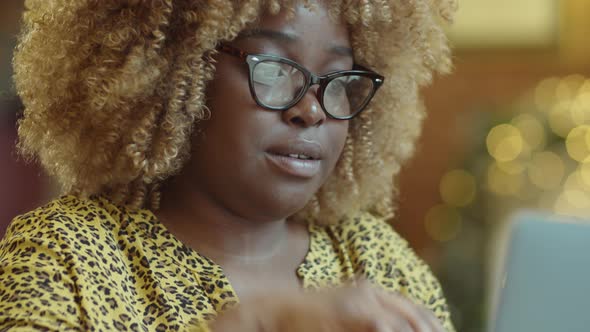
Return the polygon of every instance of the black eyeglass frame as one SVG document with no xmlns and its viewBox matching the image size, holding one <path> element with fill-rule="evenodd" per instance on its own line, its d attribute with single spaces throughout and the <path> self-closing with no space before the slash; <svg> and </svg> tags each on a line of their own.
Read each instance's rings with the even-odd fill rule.
<svg viewBox="0 0 590 332">
<path fill-rule="evenodd" d="M 323 76 L 319 76 L 314 74 L 301 65 L 296 62 L 286 58 L 274 55 L 264 54 L 252 54 L 244 51 L 236 47 L 225 44 L 221 44 L 217 48 L 218 51 L 234 56 L 238 57 L 247 63 L 249 70 L 249 85 L 251 96 L 259 106 L 271 110 L 284 111 L 296 105 L 305 95 L 311 86 L 315 85 L 319 85 L 317 96 L 321 107 L 325 114 L 331 118 L 338 120 L 349 120 L 355 117 L 363 111 L 372 99 L 377 91 L 384 81 L 384 77 L 374 72 L 359 65 L 355 64 L 353 70 L 345 70 L 333 72 Z M 305 86 L 297 96 L 287 105 L 280 107 L 269 106 L 260 101 L 256 94 L 253 83 L 253 77 L 254 69 L 257 64 L 269 60 L 285 63 L 294 67 L 302 72 L 305 78 Z M 324 91 L 328 84 L 334 79 L 344 76 L 350 76 L 352 75 L 362 76 L 370 78 L 372 82 L 372 91 L 359 108 L 353 113 L 347 116 L 335 116 L 326 110 L 324 103 Z"/>
</svg>

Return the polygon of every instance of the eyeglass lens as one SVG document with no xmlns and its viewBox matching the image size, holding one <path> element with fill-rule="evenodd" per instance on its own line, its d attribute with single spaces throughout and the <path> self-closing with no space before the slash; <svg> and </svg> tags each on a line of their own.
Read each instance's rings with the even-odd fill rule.
<svg viewBox="0 0 590 332">
<path fill-rule="evenodd" d="M 300 70 L 294 67 L 289 64 L 277 61 L 268 60 L 257 63 L 253 70 L 253 86 L 255 94 L 259 101 L 268 106 L 278 108 L 286 106 L 298 97 L 306 81 L 305 76 Z M 335 117 L 346 117 L 356 113 L 366 102 L 370 96 L 373 89 L 373 81 L 368 77 L 357 75 L 347 75 L 338 77 L 331 80 L 325 88 L 323 104 L 329 114 Z"/>
</svg>

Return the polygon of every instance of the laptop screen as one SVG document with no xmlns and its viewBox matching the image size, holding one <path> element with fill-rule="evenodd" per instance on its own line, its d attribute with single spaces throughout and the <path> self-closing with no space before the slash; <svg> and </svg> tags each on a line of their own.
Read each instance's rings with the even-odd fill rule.
<svg viewBox="0 0 590 332">
<path fill-rule="evenodd" d="M 489 331 L 502 332 L 543 332 L 548 331 L 586 332 L 590 331 L 590 221 L 527 212 L 516 215 L 513 219 L 513 225 L 508 252 L 505 262 L 503 286 L 501 290 L 495 318 Z"/>
</svg>

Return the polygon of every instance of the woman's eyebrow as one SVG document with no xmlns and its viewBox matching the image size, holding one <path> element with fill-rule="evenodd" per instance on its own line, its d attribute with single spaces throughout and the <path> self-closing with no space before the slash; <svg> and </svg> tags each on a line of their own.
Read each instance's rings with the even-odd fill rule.
<svg viewBox="0 0 590 332">
<path fill-rule="evenodd" d="M 274 40 L 278 42 L 287 43 L 292 43 L 300 41 L 300 37 L 296 34 L 288 32 L 272 30 L 268 29 L 254 28 L 255 29 L 248 29 L 241 32 L 236 38 L 236 40 L 247 38 L 262 38 Z M 340 56 L 353 57 L 353 51 L 350 47 L 338 45 L 332 45 L 328 47 L 329 52 Z"/>
<path fill-rule="evenodd" d="M 300 38 L 296 34 L 282 31 L 271 30 L 267 29 L 262 29 L 259 28 L 255 29 L 248 29 L 243 31 L 237 36 L 236 40 L 246 38 L 264 38 L 282 42 L 294 42 L 299 41 Z"/>
<path fill-rule="evenodd" d="M 346 46 L 342 46 L 334 45 L 329 48 L 330 52 L 339 55 L 349 57 L 353 57 L 353 52 L 352 48 Z"/>
</svg>

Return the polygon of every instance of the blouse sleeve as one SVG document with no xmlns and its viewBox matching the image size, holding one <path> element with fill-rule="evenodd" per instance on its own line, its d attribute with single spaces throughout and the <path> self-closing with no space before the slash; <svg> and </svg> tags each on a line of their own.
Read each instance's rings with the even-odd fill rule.
<svg viewBox="0 0 590 332">
<path fill-rule="evenodd" d="M 0 331 L 83 331 L 75 283 L 72 279 L 73 271 L 68 271 L 66 259 L 71 255 L 68 251 L 67 246 L 48 228 L 46 223 L 30 214 L 15 218 L 6 235 L 0 243 Z"/>
<path fill-rule="evenodd" d="M 448 307 L 440 284 L 426 263 L 411 249 L 406 240 L 399 236 L 389 224 L 383 220 L 366 213 L 346 221 L 341 234 L 349 244 L 349 254 L 353 263 L 356 274 L 362 276 L 377 285 L 386 290 L 400 293 L 416 303 L 423 306 L 432 311 L 448 332 L 455 332 L 451 321 Z"/>
<path fill-rule="evenodd" d="M 16 218 L 11 224 L 5 237 L 0 243 L 0 331 L 119 331 L 128 330 L 135 331 L 145 329 L 147 320 L 152 318 L 154 314 L 143 314 L 148 310 L 156 310 L 155 303 L 149 305 L 135 300 L 134 277 L 125 277 L 127 272 L 123 258 L 118 256 L 118 243 L 110 237 L 112 224 L 105 221 L 107 217 L 102 215 L 102 210 L 89 203 L 65 198 Z M 206 322 L 195 319 L 179 329 L 194 332 L 209 332 Z M 151 330 L 161 330 L 151 319 Z"/>
</svg>

